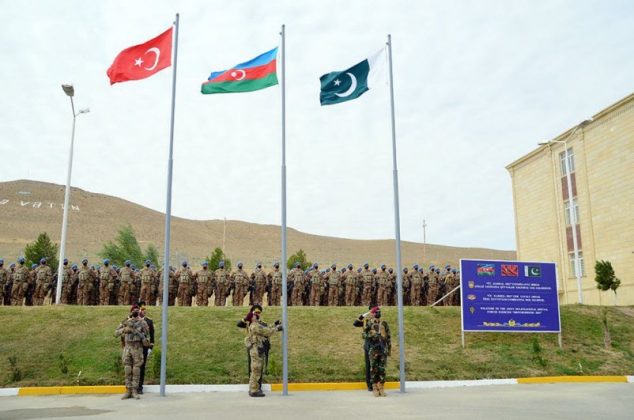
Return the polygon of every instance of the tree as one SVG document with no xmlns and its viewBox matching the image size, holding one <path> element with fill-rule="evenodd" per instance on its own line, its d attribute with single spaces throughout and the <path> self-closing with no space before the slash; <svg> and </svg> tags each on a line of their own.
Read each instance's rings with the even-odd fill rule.
<svg viewBox="0 0 634 420">
<path fill-rule="evenodd" d="M 214 271 L 219 268 L 220 261 L 224 261 L 226 270 L 231 270 L 232 265 L 231 260 L 227 258 L 221 248 L 216 247 L 210 256 L 205 259 L 208 264 L 208 270 Z"/>
<path fill-rule="evenodd" d="M 40 258 L 46 258 L 48 264 L 54 272 L 57 270 L 59 261 L 58 260 L 58 245 L 51 242 L 50 238 L 46 232 L 44 232 L 39 234 L 35 242 L 26 245 L 24 249 L 26 262 L 29 266 L 32 264 L 39 264 Z"/>
<path fill-rule="evenodd" d="M 114 241 L 109 241 L 105 243 L 102 250 L 97 254 L 103 258 L 108 258 L 112 264 L 122 266 L 126 260 L 130 260 L 136 267 L 141 267 L 146 259 L 149 259 L 158 266 L 158 251 L 154 245 L 150 244 L 145 254 L 143 252 L 137 240 L 133 229 L 130 224 L 120 228 L 117 236 Z"/>
<path fill-rule="evenodd" d="M 154 265 L 158 267 L 159 265 L 159 252 L 155 245 L 153 244 L 149 244 L 144 255 L 144 260 L 150 260 Z"/>
<path fill-rule="evenodd" d="M 595 263 L 595 280 L 597 284 L 597 288 L 603 291 L 612 290 L 616 297 L 617 290 L 621 283 L 620 279 L 616 278 L 614 270 L 610 262 L 601 260 Z"/>
<path fill-rule="evenodd" d="M 290 256 L 287 261 L 287 269 L 293 269 L 298 261 L 301 265 L 301 269 L 305 271 L 312 266 L 312 262 L 308 261 L 306 254 L 301 248 L 296 253 Z"/>
<path fill-rule="evenodd" d="M 614 293 L 615 305 L 616 303 L 616 294 L 621 282 L 615 275 L 614 269 L 609 261 L 598 260 L 595 264 L 595 281 L 597 284 L 597 288 L 603 291 L 612 290 Z M 604 346 L 607 350 L 611 348 L 611 338 L 608 323 L 608 309 L 604 307 L 601 310 L 601 319 L 604 332 Z"/>
</svg>

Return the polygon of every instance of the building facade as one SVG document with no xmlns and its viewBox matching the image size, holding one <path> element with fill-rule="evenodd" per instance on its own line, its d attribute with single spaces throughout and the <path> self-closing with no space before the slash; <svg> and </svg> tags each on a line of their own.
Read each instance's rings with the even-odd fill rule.
<svg viewBox="0 0 634 420">
<path fill-rule="evenodd" d="M 512 177 L 517 254 L 519 260 L 557 262 L 560 299 L 561 304 L 570 304 L 579 302 L 578 269 L 583 304 L 634 305 L 634 93 L 546 143 L 506 167 Z M 597 260 L 610 261 L 621 284 L 616 295 L 611 291 L 601 292 L 596 287 L 594 265 Z"/>
</svg>

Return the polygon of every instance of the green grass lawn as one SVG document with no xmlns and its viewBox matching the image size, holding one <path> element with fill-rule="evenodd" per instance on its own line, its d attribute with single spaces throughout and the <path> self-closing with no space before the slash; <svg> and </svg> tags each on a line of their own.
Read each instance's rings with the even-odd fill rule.
<svg viewBox="0 0 634 420">
<path fill-rule="evenodd" d="M 405 308 L 405 352 L 406 380 L 438 380 L 500 378 L 561 375 L 634 375 L 634 317 L 632 308 L 610 308 L 609 315 L 613 349 L 603 349 L 603 333 L 600 321 L 600 307 L 576 306 L 561 307 L 564 349 L 559 348 L 555 334 L 489 333 L 473 333 L 466 336 L 467 348 L 461 348 L 459 308 Z M 0 387 L 121 384 L 123 380 L 119 341 L 112 333 L 127 313 L 127 308 L 119 307 L 0 307 Z M 172 307 L 169 311 L 168 383 L 180 384 L 248 383 L 243 330 L 236 327 L 236 322 L 245 315 L 246 308 L 188 308 Z M 361 332 L 352 326 L 353 320 L 362 312 L 363 308 L 289 307 L 289 382 L 364 381 L 364 369 Z M 393 350 L 388 362 L 388 380 L 398 380 L 398 333 L 396 308 L 384 307 L 382 313 L 392 329 Z M 157 348 L 148 363 L 145 383 L 157 383 L 159 379 L 161 318 L 159 308 L 150 308 L 147 313 L 155 320 Z M 281 337 L 279 333 L 273 338 L 267 383 L 282 382 Z M 281 308 L 265 308 L 264 319 L 270 323 L 281 317 Z"/>
</svg>

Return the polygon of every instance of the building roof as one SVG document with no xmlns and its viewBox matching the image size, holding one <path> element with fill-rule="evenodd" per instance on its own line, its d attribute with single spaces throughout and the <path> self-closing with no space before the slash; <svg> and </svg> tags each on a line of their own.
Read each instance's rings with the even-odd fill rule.
<svg viewBox="0 0 634 420">
<path fill-rule="evenodd" d="M 597 124 L 601 120 L 612 113 L 619 108 L 631 102 L 634 102 L 634 92 L 624 98 L 609 106 L 594 115 L 591 119 L 582 121 L 582 122 L 570 128 L 548 142 L 557 141 L 562 141 L 572 134 L 579 127 L 583 128 Z M 544 144 L 535 149 L 506 166 L 505 168 L 510 171 L 520 164 L 530 159 L 534 156 L 538 154 L 544 149 L 550 145 Z"/>
</svg>

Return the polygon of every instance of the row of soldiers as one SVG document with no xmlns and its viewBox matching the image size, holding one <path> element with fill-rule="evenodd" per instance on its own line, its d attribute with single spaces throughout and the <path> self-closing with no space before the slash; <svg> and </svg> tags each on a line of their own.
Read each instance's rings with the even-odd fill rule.
<svg viewBox="0 0 634 420">
<path fill-rule="evenodd" d="M 212 299 L 214 306 L 243 306 L 248 298 L 248 304 L 263 303 L 273 306 L 280 306 L 282 294 L 282 274 L 278 263 L 274 263 L 272 271 L 266 273 L 259 262 L 252 273 L 247 273 L 239 261 L 235 271 L 226 270 L 223 260 L 216 271 L 209 270 L 207 261 L 201 264 L 202 268 L 194 273 L 187 261 L 183 261 L 179 270 L 169 267 L 168 305 L 191 306 L 194 301 L 197 306 L 208 306 Z M 307 270 L 302 270 L 300 263 L 296 263 L 294 268 L 287 273 L 288 304 L 292 306 L 367 306 L 372 305 L 387 306 L 396 304 L 396 275 L 392 268 L 381 265 L 380 269 L 370 269 L 368 262 L 356 270 L 351 264 L 338 270 L 335 263 L 325 270 L 320 270 L 318 264 L 314 264 Z M 163 294 L 162 269 L 158 269 L 148 260 L 142 269 L 136 269 L 129 260 L 121 268 L 111 265 L 109 260 L 105 259 L 100 267 L 88 266 L 88 259 L 83 259 L 80 266 L 70 264 L 64 259 L 61 303 L 85 305 L 129 305 L 141 300 L 152 306 L 161 303 Z M 53 303 L 57 279 L 43 257 L 30 271 L 25 265 L 24 258 L 19 258 L 17 264 L 12 264 L 7 271 L 3 266 L 4 262 L 0 259 L 0 304 L 24 305 L 42 305 L 48 296 Z M 447 265 L 443 271 L 431 264 L 427 270 L 415 264 L 410 271 L 407 267 L 403 269 L 403 304 L 415 306 L 430 305 L 459 285 L 459 272 Z M 459 305 L 460 294 L 455 292 L 444 299 L 442 305 Z"/>
</svg>

